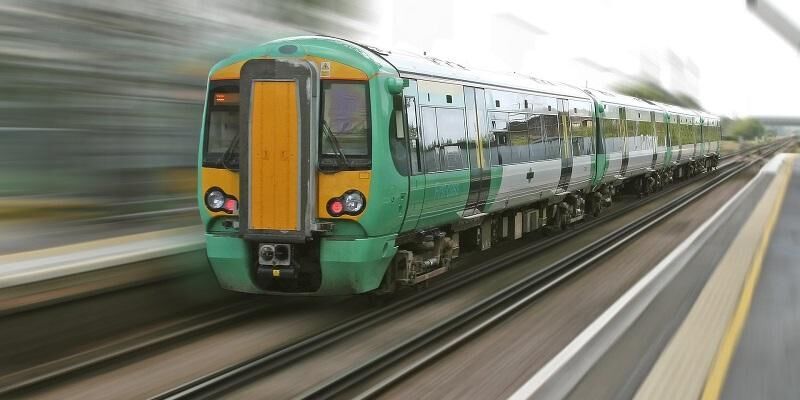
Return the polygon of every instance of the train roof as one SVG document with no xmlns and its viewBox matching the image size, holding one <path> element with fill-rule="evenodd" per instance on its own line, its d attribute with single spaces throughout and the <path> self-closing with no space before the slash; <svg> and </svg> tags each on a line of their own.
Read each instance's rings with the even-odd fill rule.
<svg viewBox="0 0 800 400">
<path fill-rule="evenodd" d="M 700 115 L 699 111 L 671 104 L 665 103 L 656 102 L 658 105 L 668 112 L 672 114 L 677 114 L 686 116 L 699 117 Z"/>
<path fill-rule="evenodd" d="M 380 56 L 397 69 L 401 76 L 405 77 L 437 80 L 456 81 L 501 89 L 539 92 L 549 94 L 588 99 L 588 95 L 579 89 L 559 82 L 550 81 L 515 73 L 501 73 L 471 69 L 461 64 L 425 55 L 420 55 L 405 51 L 383 50 L 371 46 L 361 45 Z"/>
<path fill-rule="evenodd" d="M 719 117 L 703 112 L 664 103 L 655 102 L 604 90 L 580 88 L 559 82 L 541 79 L 523 74 L 485 71 L 469 68 L 461 64 L 431 56 L 417 54 L 400 50 L 386 50 L 344 39 L 327 36 L 316 35 L 284 38 L 265 43 L 254 49 L 234 55 L 219 62 L 213 67 L 211 72 L 226 65 L 264 54 L 263 52 L 276 50 L 278 46 L 288 43 L 323 47 L 336 49 L 340 49 L 350 57 L 350 61 L 368 69 L 374 69 L 369 73 L 375 73 L 382 68 L 392 67 L 403 77 L 425 79 L 480 86 L 495 89 L 515 91 L 526 91 L 598 101 L 602 103 L 614 103 L 626 106 L 697 117 L 719 119 Z"/>
<path fill-rule="evenodd" d="M 720 117 L 713 114 L 711 114 L 707 112 L 698 110 L 697 113 L 703 118 L 704 122 L 711 121 L 709 120 L 719 121 Z"/>
<path fill-rule="evenodd" d="M 594 99 L 601 103 L 613 103 L 628 107 L 635 107 L 647 110 L 663 112 L 663 109 L 656 103 L 648 100 L 644 100 L 636 97 L 616 93 L 609 91 L 589 88 L 584 90 L 591 94 Z"/>
</svg>

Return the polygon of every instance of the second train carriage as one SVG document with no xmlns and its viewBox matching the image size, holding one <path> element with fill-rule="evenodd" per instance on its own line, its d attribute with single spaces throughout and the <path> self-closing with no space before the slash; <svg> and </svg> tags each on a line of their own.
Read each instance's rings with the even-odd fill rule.
<svg viewBox="0 0 800 400">
<path fill-rule="evenodd" d="M 496 242 L 542 228 L 562 227 L 608 205 L 616 187 L 634 181 L 641 191 L 650 191 L 677 167 L 671 118 L 698 118 L 685 128 L 687 146 L 701 121 L 713 120 L 634 98 L 515 75 L 481 73 L 435 58 L 373 49 L 339 39 L 323 37 L 300 37 L 274 41 L 220 62 L 211 71 L 200 150 L 198 192 L 210 263 L 223 287 L 244 292 L 319 295 L 390 291 L 398 284 L 416 284 L 448 270 L 451 260 L 467 247 L 486 249 Z M 702 156 L 704 151 L 680 147 L 678 153 L 687 160 Z"/>
<path fill-rule="evenodd" d="M 669 159 L 667 123 L 662 109 L 654 103 L 636 98 L 594 89 L 587 89 L 597 103 L 599 127 L 598 135 L 605 144 L 597 156 L 600 160 L 605 159 L 606 168 L 602 180 L 603 184 L 613 187 L 635 179 L 640 179 L 639 186 L 643 186 L 642 191 L 652 191 L 660 183 L 668 166 Z M 599 190 L 606 190 L 605 186 Z"/>
</svg>

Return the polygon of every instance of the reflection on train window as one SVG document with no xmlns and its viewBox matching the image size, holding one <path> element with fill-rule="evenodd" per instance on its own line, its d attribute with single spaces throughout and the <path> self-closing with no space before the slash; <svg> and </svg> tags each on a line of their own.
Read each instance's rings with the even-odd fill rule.
<svg viewBox="0 0 800 400">
<path fill-rule="evenodd" d="M 438 146 L 436 132 L 436 112 L 434 108 L 430 107 L 421 107 L 422 147 L 425 171 L 428 172 L 435 172 L 440 170 L 440 166 L 438 154 Z"/>
<path fill-rule="evenodd" d="M 627 143 L 627 148 L 628 152 L 639 150 L 638 148 L 637 131 L 637 121 L 629 119 L 626 122 L 626 131 L 625 140 Z M 635 117 L 634 113 L 631 118 Z"/>
<path fill-rule="evenodd" d="M 614 153 L 623 151 L 623 147 L 620 129 L 620 119 L 603 118 L 601 122 L 601 128 L 605 143 L 606 153 Z"/>
<path fill-rule="evenodd" d="M 653 129 L 653 124 L 650 120 L 646 119 L 649 118 L 650 114 L 649 112 L 642 112 L 644 120 L 639 121 L 639 131 L 638 131 L 640 143 L 640 150 L 653 150 L 652 139 L 654 134 Z"/>
<path fill-rule="evenodd" d="M 594 123 L 591 106 L 589 102 L 574 100 L 570 100 L 569 104 L 572 106 L 570 118 L 572 148 L 573 156 L 584 156 L 594 153 Z"/>
<path fill-rule="evenodd" d="M 437 129 L 440 149 L 441 163 L 442 170 L 453 170 L 462 169 L 467 166 L 466 157 L 467 150 L 466 145 L 465 119 L 464 110 L 459 108 L 437 108 L 436 113 Z"/>
<path fill-rule="evenodd" d="M 501 165 L 561 158 L 561 141 L 558 116 L 553 115 L 494 112 L 489 114 L 491 119 L 490 126 L 492 137 L 492 144 L 496 151 L 497 156 L 493 161 L 493 165 Z M 590 152 L 592 148 L 591 142 L 594 132 L 590 132 L 588 137 L 582 137 L 576 140 L 588 143 L 580 146 Z M 587 125 L 586 129 L 591 130 L 591 126 Z"/>
<path fill-rule="evenodd" d="M 544 135 L 543 132 L 543 116 L 541 115 L 534 114 L 528 116 L 528 131 L 530 151 L 532 161 L 538 161 L 546 159 Z"/>
<path fill-rule="evenodd" d="M 221 86 L 214 89 L 212 94 L 213 102 L 209 108 L 204 147 L 203 166 L 210 167 L 238 169 L 239 149 L 238 143 L 239 121 L 238 86 Z"/>
<path fill-rule="evenodd" d="M 666 125 L 661 118 L 663 118 L 659 115 L 656 116 L 655 129 L 657 138 L 658 146 L 663 147 L 668 145 L 667 140 L 666 129 Z"/>
<path fill-rule="evenodd" d="M 320 151 L 323 156 L 336 156 L 340 151 L 347 157 L 365 157 L 369 155 L 369 123 L 367 91 L 367 85 L 363 83 L 322 81 L 322 99 L 321 106 L 322 110 Z"/>
<path fill-rule="evenodd" d="M 594 136 L 594 125 L 593 120 L 589 117 L 571 117 L 572 130 L 571 131 L 573 156 L 583 156 L 592 154 L 594 150 L 593 140 Z"/>
<path fill-rule="evenodd" d="M 422 124 L 423 148 L 426 172 L 432 172 L 454 170 L 466 168 L 467 164 L 467 153 L 465 116 L 463 108 L 444 108 L 422 107 Z"/>
<path fill-rule="evenodd" d="M 508 129 L 509 145 L 511 149 L 511 162 L 514 163 L 526 162 L 530 161 L 528 138 L 528 128 L 526 114 L 517 113 L 509 114 L 508 123 Z"/>
<path fill-rule="evenodd" d="M 419 153 L 419 128 L 417 118 L 416 98 L 410 96 L 406 96 L 404 101 L 405 111 L 407 123 L 408 141 L 411 163 L 412 174 L 419 174 L 422 170 L 421 165 L 421 161 Z"/>
<path fill-rule="evenodd" d="M 497 112 L 492 112 L 490 115 L 490 127 L 491 147 L 496 150 L 496 157 L 493 157 L 492 165 L 501 165 L 510 163 L 511 157 L 508 138 L 508 132 L 507 113 Z"/>
<path fill-rule="evenodd" d="M 543 115 L 543 124 L 545 136 L 545 159 L 556 159 L 561 157 L 561 142 L 559 132 L 559 121 L 557 115 Z"/>
<path fill-rule="evenodd" d="M 238 108 L 228 110 L 222 109 L 210 111 L 208 130 L 208 138 L 206 160 L 212 162 L 216 159 L 221 159 L 223 154 L 230 146 L 239 131 L 239 113 Z M 232 150 L 238 153 L 238 148 Z"/>
</svg>

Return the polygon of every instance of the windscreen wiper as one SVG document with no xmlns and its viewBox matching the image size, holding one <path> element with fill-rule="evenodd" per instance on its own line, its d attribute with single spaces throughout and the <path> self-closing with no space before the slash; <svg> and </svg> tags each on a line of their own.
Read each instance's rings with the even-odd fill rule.
<svg viewBox="0 0 800 400">
<path fill-rule="evenodd" d="M 333 135 L 331 130 L 324 118 L 322 121 L 323 133 L 328 139 L 335 151 L 337 155 L 337 164 L 340 160 L 346 167 L 350 167 L 350 164 L 347 158 L 343 152 L 335 136 Z"/>
<path fill-rule="evenodd" d="M 226 169 L 233 171 L 238 171 L 238 152 L 234 153 L 234 149 L 238 148 L 239 138 L 238 132 L 231 141 L 231 142 L 222 156 L 221 161 L 222 166 Z M 236 167 L 233 166 L 233 160 L 236 160 Z"/>
</svg>

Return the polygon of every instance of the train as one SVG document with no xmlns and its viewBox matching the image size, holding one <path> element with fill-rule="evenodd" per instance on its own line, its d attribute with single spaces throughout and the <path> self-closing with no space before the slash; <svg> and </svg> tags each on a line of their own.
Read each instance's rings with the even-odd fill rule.
<svg viewBox="0 0 800 400">
<path fill-rule="evenodd" d="M 646 196 L 677 180 L 711 171 L 719 165 L 721 130 L 719 118 L 706 112 L 645 100 L 603 90 L 582 88 L 519 74 L 476 71 L 455 62 L 409 52 L 385 50 L 330 36 L 302 36 L 275 40 L 219 61 L 210 71 L 199 144 L 197 193 L 209 262 L 222 288 L 246 293 L 317 296 L 392 293 L 401 287 L 419 285 L 452 269 L 452 261 L 465 252 L 486 250 L 501 242 L 519 239 L 533 232 L 553 232 L 602 213 L 623 190 Z"/>
</svg>

